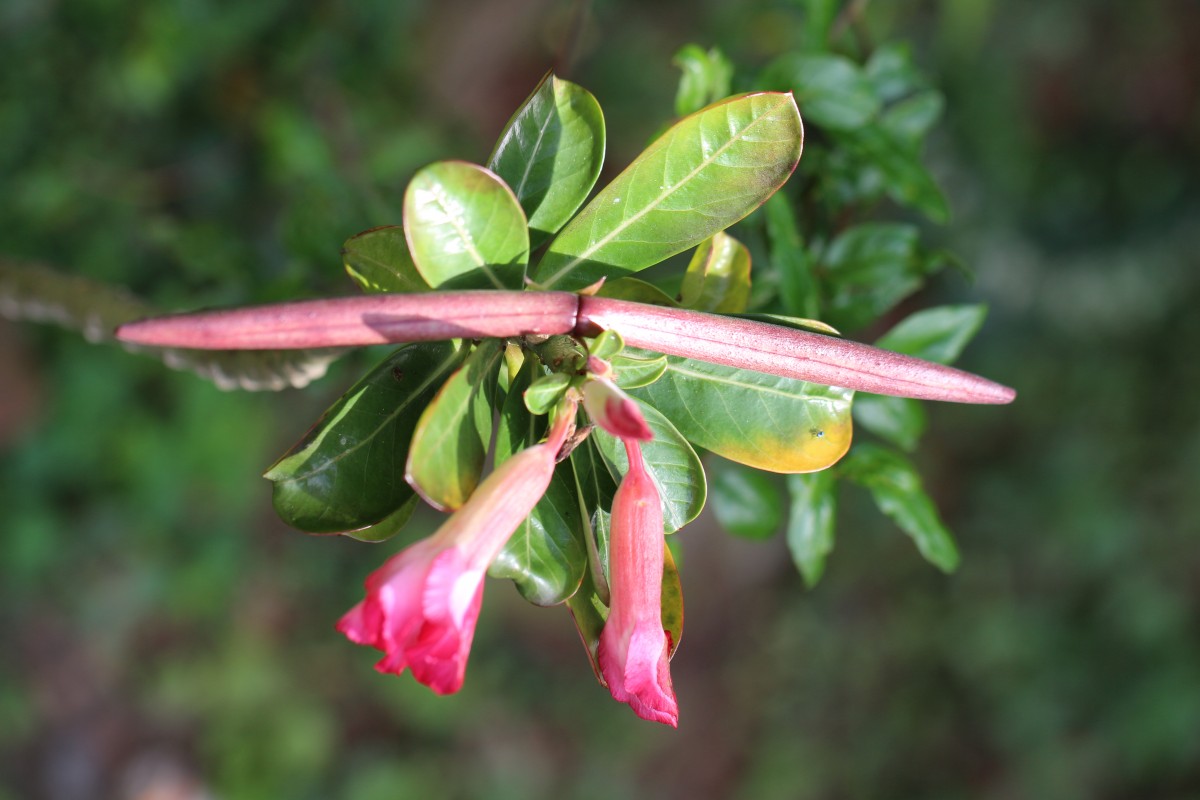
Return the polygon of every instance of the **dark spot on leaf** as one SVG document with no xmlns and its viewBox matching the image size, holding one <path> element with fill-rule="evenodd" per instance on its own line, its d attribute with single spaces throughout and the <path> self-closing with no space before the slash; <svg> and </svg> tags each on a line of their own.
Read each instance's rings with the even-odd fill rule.
<svg viewBox="0 0 1200 800">
<path fill-rule="evenodd" d="M 823 438 L 825 434 L 823 430 L 816 428 L 811 428 L 809 432 L 812 438 Z"/>
<path fill-rule="evenodd" d="M 402 382 L 404 377 L 404 372 L 398 367 L 393 367 L 392 372 L 392 377 L 398 382 Z"/>
</svg>

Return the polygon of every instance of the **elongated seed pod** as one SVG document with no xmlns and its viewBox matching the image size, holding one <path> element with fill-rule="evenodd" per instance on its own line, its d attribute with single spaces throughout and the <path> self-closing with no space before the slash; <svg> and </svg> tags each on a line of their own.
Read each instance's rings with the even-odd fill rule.
<svg viewBox="0 0 1200 800">
<path fill-rule="evenodd" d="M 852 341 L 756 321 L 598 297 L 581 298 L 575 334 L 593 336 L 606 328 L 618 331 L 627 344 L 658 352 L 829 385 L 880 394 L 953 402 L 998 404 L 1011 402 L 1016 396 L 1012 389 L 970 373 Z"/>
<path fill-rule="evenodd" d="M 352 346 L 459 338 L 504 338 L 513 336 L 567 334 L 573 331 L 579 297 L 567 292 L 467 291 L 419 294 L 386 294 L 305 301 L 157 317 L 121 325 L 115 333 L 119 340 L 136 344 L 202 349 L 287 349 Z"/>
</svg>

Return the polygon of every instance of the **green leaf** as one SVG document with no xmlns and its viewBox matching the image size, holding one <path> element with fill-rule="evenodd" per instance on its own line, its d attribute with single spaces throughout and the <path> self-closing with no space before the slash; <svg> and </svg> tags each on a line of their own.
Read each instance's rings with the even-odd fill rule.
<svg viewBox="0 0 1200 800">
<path fill-rule="evenodd" d="M 896 202 L 920 211 L 936 222 L 943 223 L 949 218 L 949 207 L 940 188 L 922 164 L 918 152 L 906 142 L 899 139 L 881 125 L 870 125 L 851 132 L 838 133 L 837 139 L 847 153 L 876 174 L 862 176 L 862 180 L 869 183 L 878 183 L 883 191 Z"/>
<path fill-rule="evenodd" d="M 552 241 L 536 272 L 537 281 L 547 288 L 566 290 L 586 287 L 602 277 L 613 278 L 636 272 L 696 245 L 739 220 L 761 205 L 790 175 L 800 155 L 803 133 L 795 103 L 787 94 L 757 93 L 718 102 L 676 123 L 644 151 L 626 170 L 604 189 Z"/>
<path fill-rule="evenodd" d="M 461 368 L 454 372 L 424 410 L 414 432 L 408 455 L 405 478 L 427 502 L 440 510 L 454 510 L 460 508 L 478 485 L 491 439 L 493 408 L 498 366 L 503 352 L 502 342 L 489 338 L 475 348 Z"/>
<path fill-rule="evenodd" d="M 917 251 L 919 233 L 914 226 L 894 223 L 867 223 L 849 228 L 833 240 L 822 256 L 827 276 L 826 282 L 831 294 L 828 301 L 829 315 L 835 318 L 840 327 L 851 329 L 862 327 L 880 316 L 905 297 L 920 288 L 924 281 L 924 270 Z"/>
<path fill-rule="evenodd" d="M 771 537 L 779 528 L 783 520 L 783 508 L 779 490 L 769 477 L 761 471 L 721 459 L 713 459 L 708 462 L 708 470 L 711 504 L 718 522 L 727 531 L 735 535 L 752 539 L 763 539 Z"/>
<path fill-rule="evenodd" d="M 793 90 L 802 116 L 806 121 L 833 130 L 854 130 L 871 121 L 879 111 L 880 105 L 875 90 L 858 65 L 846 58 L 837 55 L 791 53 L 780 57 L 767 66 L 760 84 L 780 91 Z"/>
<path fill-rule="evenodd" d="M 758 321 L 802 331 L 816 332 L 836 336 L 840 336 L 839 330 L 820 320 L 787 316 L 765 313 L 743 313 L 730 315 L 742 319 Z"/>
<path fill-rule="evenodd" d="M 429 291 L 430 287 L 421 276 L 412 260 L 402 226 L 386 226 L 365 231 L 350 238 L 343 244 L 342 251 L 344 265 L 349 276 L 367 292 L 396 292 L 411 293 Z"/>
<path fill-rule="evenodd" d="M 927 87 L 928 82 L 913 64 L 910 45 L 902 42 L 883 43 L 872 53 L 864 68 L 864 73 L 880 100 L 884 102 L 893 101 Z"/>
<path fill-rule="evenodd" d="M 527 387 L 524 391 L 524 404 L 527 410 L 533 414 L 540 415 L 548 414 L 563 396 L 569 387 L 572 377 L 569 373 L 562 372 L 555 372 L 548 375 L 542 375 L 531 383 L 526 382 Z M 527 358 L 527 362 L 533 360 Z"/>
<path fill-rule="evenodd" d="M 588 346 L 589 355 L 604 360 L 610 359 L 618 355 L 624 348 L 624 342 L 619 332 L 612 330 L 605 330 L 595 337 Z"/>
<path fill-rule="evenodd" d="M 646 400 L 665 414 L 688 440 L 723 457 L 755 468 L 782 473 L 805 472 L 822 469 L 838 461 L 849 448 L 852 430 L 850 410 L 852 391 L 669 355 L 667 372 L 656 383 L 630 391 L 635 396 Z"/>
<path fill-rule="evenodd" d="M 695 44 L 687 44 L 675 53 L 671 63 L 682 71 L 675 99 L 675 108 L 677 116 L 685 116 L 729 95 L 733 74 L 733 65 L 719 49 L 714 47 L 707 51 Z"/>
<path fill-rule="evenodd" d="M 793 559 L 808 587 L 814 587 L 822 576 L 828 554 L 833 550 L 837 504 L 835 472 L 827 470 L 803 475 L 788 475 L 787 482 L 791 503 L 787 529 L 787 543 Z"/>
<path fill-rule="evenodd" d="M 409 184 L 404 197 L 404 227 L 417 270 L 431 287 L 446 289 L 522 289 L 529 252 L 529 240 L 526 219 L 517 198 L 501 179 L 484 167 L 459 161 L 445 161 L 432 164 L 418 171 Z"/>
<path fill-rule="evenodd" d="M 568 464 L 562 464 L 556 469 L 546 492 L 529 515 L 520 525 L 489 567 L 491 577 L 512 579 L 521 595 L 529 602 L 542 606 L 557 605 L 576 592 L 587 566 L 586 554 L 582 537 L 582 524 L 574 477 Z M 544 436 L 546 418 L 531 415 L 522 400 L 522 391 L 529 386 L 537 369 L 534 359 L 529 358 L 515 380 L 502 408 L 498 427 L 495 459 L 497 466 L 521 450 L 537 443 Z"/>
<path fill-rule="evenodd" d="M 363 542 L 376 543 L 388 540 L 400 532 L 410 519 L 419 503 L 419 498 L 415 493 L 411 493 L 411 497 L 393 513 L 376 524 L 355 530 L 344 531 L 343 535 Z"/>
<path fill-rule="evenodd" d="M 499 370 L 497 386 L 500 391 L 506 396 L 510 390 L 513 381 L 526 360 L 526 355 L 520 345 L 512 341 L 507 341 L 504 347 L 504 366 Z"/>
<path fill-rule="evenodd" d="M 785 192 L 777 192 L 765 205 L 766 227 L 771 263 L 779 277 L 780 301 L 787 314 L 813 318 L 820 316 L 820 298 L 808 255 L 796 223 L 795 213 L 790 200 Z"/>
<path fill-rule="evenodd" d="M 663 503 L 665 533 L 672 533 L 694 520 L 704 506 L 707 490 L 703 466 L 689 443 L 662 413 L 644 402 L 638 404 L 655 437 L 650 442 L 641 442 L 641 450 L 649 473 L 657 488 Z M 624 447 L 618 439 L 595 427 L 591 437 L 607 463 L 614 478 L 625 473 L 628 463 Z"/>
<path fill-rule="evenodd" d="M 667 368 L 667 356 L 661 356 L 646 358 L 635 357 L 625 354 L 621 354 L 610 359 L 610 364 L 613 368 L 614 374 L 614 380 L 619 387 L 626 390 L 644 387 L 658 380 L 665 372 Z"/>
<path fill-rule="evenodd" d="M 877 340 L 876 346 L 943 364 L 951 364 L 957 359 L 963 349 L 980 329 L 987 313 L 985 304 L 970 305 L 947 305 L 916 312 L 899 323 Z"/>
<path fill-rule="evenodd" d="M 580 506 L 589 517 L 595 553 L 588 557 L 596 559 L 585 571 L 579 590 L 566 601 L 598 681 L 604 684 L 595 658 L 601 632 L 609 611 L 594 582 L 593 573 L 597 569 L 600 575 L 607 573 L 607 553 L 610 516 L 609 512 L 616 489 L 616 483 L 593 441 L 590 437 L 572 452 L 569 460 L 575 476 L 577 496 Z"/>
<path fill-rule="evenodd" d="M 599 104 L 591 93 L 579 86 L 549 74 L 517 111 L 502 133 L 487 165 L 510 186 L 528 218 L 530 246 L 536 248 L 564 225 L 586 200 L 600 173 L 605 153 L 605 123 Z"/>
<path fill-rule="evenodd" d="M 597 656 L 599 641 L 609 611 L 598 595 L 589 570 L 585 570 L 583 579 L 578 591 L 567 600 L 567 605 L 596 678 L 601 685 L 606 685 L 599 667 Z"/>
<path fill-rule="evenodd" d="M 904 455 L 875 445 L 859 445 L 847 457 L 839 469 L 844 476 L 868 489 L 872 494 L 878 508 L 912 538 L 925 559 L 945 572 L 952 572 L 958 565 L 959 555 L 952 536 L 941 520 L 934 504 L 925 492 L 915 467 Z"/>
<path fill-rule="evenodd" d="M 853 416 L 855 423 L 907 451 L 915 449 L 927 426 L 927 416 L 921 403 L 914 399 L 861 393 L 854 399 Z"/>
<path fill-rule="evenodd" d="M 606 281 L 596 294 L 601 297 L 624 300 L 668 307 L 679 307 L 679 302 L 659 287 L 636 278 L 626 277 L 610 281 Z"/>
<path fill-rule="evenodd" d="M 843 0 L 795 0 L 795 4 L 803 11 L 803 23 L 799 32 L 804 50 L 828 50 L 831 32 Z"/>
<path fill-rule="evenodd" d="M 352 531 L 376 524 L 398 510 L 413 497 L 413 491 L 405 481 L 403 464 L 419 416 L 450 372 L 461 362 L 462 353 L 450 342 L 413 343 L 396 350 L 332 405 L 311 430 L 264 474 L 273 484 L 273 502 L 278 515 L 289 525 L 308 532 L 325 533 Z"/>
<path fill-rule="evenodd" d="M 745 245 L 723 232 L 719 232 L 698 247 L 686 271 L 681 288 L 681 303 L 683 307 L 701 311 L 719 313 L 740 313 L 746 310 L 750 294 L 751 255 Z"/>
<path fill-rule="evenodd" d="M 668 636 L 668 658 L 673 657 L 679 645 L 683 633 L 684 611 L 681 581 L 674 557 L 669 546 L 664 540 L 664 566 L 660 594 L 660 604 L 662 625 Z"/>
<path fill-rule="evenodd" d="M 907 145 L 915 152 L 932 127 L 941 116 L 944 106 L 944 98 L 941 93 L 934 90 L 925 90 L 896 103 L 886 110 L 881 117 L 880 124 L 894 139 Z"/>
<path fill-rule="evenodd" d="M 576 479 L 578 496 L 582 507 L 587 510 L 593 533 L 601 557 L 600 568 L 607 571 L 607 544 L 611 506 L 617 487 L 616 481 L 593 439 L 589 438 L 572 452 L 570 458 Z"/>
</svg>

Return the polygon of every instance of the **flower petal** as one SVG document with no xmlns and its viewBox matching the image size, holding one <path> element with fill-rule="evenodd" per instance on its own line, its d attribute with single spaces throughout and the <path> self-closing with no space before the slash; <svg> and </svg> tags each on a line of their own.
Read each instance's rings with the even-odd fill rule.
<svg viewBox="0 0 1200 800">
<path fill-rule="evenodd" d="M 602 633 L 598 656 L 602 673 L 614 699 L 628 704 L 639 717 L 677 727 L 678 708 L 669 672 L 667 635 L 661 626 L 651 621 L 644 621 L 637 624 L 629 637 L 622 641 L 618 635 L 606 636 Z"/>
<path fill-rule="evenodd" d="M 640 718 L 677 726 L 678 710 L 669 673 L 669 652 L 667 636 L 662 624 L 661 600 L 664 551 L 661 502 L 656 488 L 645 469 L 640 449 L 635 440 L 625 439 L 630 465 L 614 498 L 611 520 L 609 568 L 612 606 L 601 634 L 597 657 L 602 675 L 615 700 L 629 704 Z"/>
<path fill-rule="evenodd" d="M 558 418 L 546 442 L 527 449 L 507 460 L 483 481 L 461 509 L 449 518 L 433 536 L 414 544 L 392 558 L 366 579 L 367 597 L 340 619 L 337 628 L 354 642 L 372 646 L 386 653 L 375 668 L 397 674 L 409 667 L 417 680 L 440 694 L 456 692 L 461 687 L 481 605 L 485 570 L 545 491 L 554 472 L 557 454 L 573 423 L 575 408 L 573 402 Z"/>
<path fill-rule="evenodd" d="M 636 401 L 609 380 L 604 378 L 593 377 L 584 384 L 583 393 L 585 409 L 594 422 L 607 432 L 624 440 L 647 441 L 653 439 L 653 432 L 645 420 Z"/>
</svg>

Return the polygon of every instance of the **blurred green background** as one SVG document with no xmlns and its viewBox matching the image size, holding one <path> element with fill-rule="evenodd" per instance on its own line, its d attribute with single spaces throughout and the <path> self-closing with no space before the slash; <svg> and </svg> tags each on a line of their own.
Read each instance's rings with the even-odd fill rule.
<svg viewBox="0 0 1200 800">
<path fill-rule="evenodd" d="M 928 484 L 963 550 L 963 566 L 949 578 L 927 565 L 863 494 L 845 490 L 837 546 L 822 584 L 806 593 L 781 540 L 736 541 L 704 521 L 680 535 L 688 625 L 673 671 L 683 716 L 678 732 L 640 721 L 595 684 L 566 612 L 527 607 L 507 584 L 490 582 L 465 689 L 450 699 L 372 670 L 373 655 L 333 632 L 333 622 L 360 596 L 362 578 L 396 548 L 292 533 L 275 520 L 262 472 L 379 353 L 355 353 L 306 391 L 224 394 L 199 378 L 49 326 L 0 322 L 0 798 L 862 798 L 1200 798 L 1200 363 L 1193 352 L 1200 341 L 1200 10 L 1193 1 L 947 0 L 870 6 L 864 36 L 907 40 L 949 102 L 927 158 L 952 200 L 952 223 L 928 234 L 959 254 L 975 275 L 943 274 L 919 302 L 988 302 L 992 315 L 960 364 L 1019 388 L 1011 408 L 931 407 L 931 431 L 918 455 Z M 579 28 L 576 3 L 560 0 L 245 3 L 5 0 L 0 10 L 0 256 L 123 286 L 166 310 L 352 292 L 340 268 L 339 243 L 370 226 L 399 222 L 400 192 L 414 169 L 441 156 L 482 160 L 507 117 L 550 65 L 595 92 L 608 116 L 610 178 L 670 116 L 677 75 L 670 57 L 684 43 L 718 44 L 742 67 L 756 67 L 803 35 L 790 2 L 596 2 Z"/>
</svg>

